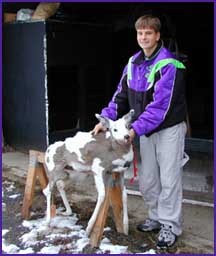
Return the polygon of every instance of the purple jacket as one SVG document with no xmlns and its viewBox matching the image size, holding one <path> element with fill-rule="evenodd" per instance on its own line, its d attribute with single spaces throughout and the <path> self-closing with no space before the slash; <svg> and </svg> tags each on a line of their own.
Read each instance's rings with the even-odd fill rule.
<svg viewBox="0 0 216 256">
<path fill-rule="evenodd" d="M 160 42 L 153 54 L 149 58 L 145 57 L 143 51 L 140 51 L 131 57 L 123 72 L 121 79 L 118 85 L 117 89 L 107 107 L 103 109 L 101 114 L 114 120 L 126 113 L 130 109 L 135 109 L 135 117 L 131 126 L 135 131 L 138 136 L 144 135 L 148 136 L 157 131 L 172 126 L 185 120 L 186 116 L 185 87 L 185 78 L 184 65 L 176 59 L 174 55 L 170 51 L 163 47 L 162 42 Z"/>
</svg>

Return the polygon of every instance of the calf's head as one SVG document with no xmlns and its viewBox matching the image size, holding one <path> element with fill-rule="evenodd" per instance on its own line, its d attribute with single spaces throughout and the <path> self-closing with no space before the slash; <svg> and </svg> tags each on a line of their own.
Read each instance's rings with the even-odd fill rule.
<svg viewBox="0 0 216 256">
<path fill-rule="evenodd" d="M 125 144 L 129 142 L 129 133 L 131 121 L 134 114 L 134 110 L 132 109 L 125 115 L 121 118 L 115 121 L 109 119 L 98 114 L 95 115 L 104 127 L 105 128 L 109 130 L 112 138 L 114 140 L 120 144 Z"/>
</svg>

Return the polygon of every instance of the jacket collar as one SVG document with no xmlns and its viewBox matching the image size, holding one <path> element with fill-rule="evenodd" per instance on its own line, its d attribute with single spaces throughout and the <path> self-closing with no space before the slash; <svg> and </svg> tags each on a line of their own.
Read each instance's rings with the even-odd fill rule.
<svg viewBox="0 0 216 256">
<path fill-rule="evenodd" d="M 158 43 L 158 44 L 156 48 L 153 53 L 149 57 L 145 56 L 143 49 L 138 56 L 132 61 L 133 63 L 138 65 L 142 64 L 144 60 L 147 60 L 145 61 L 153 59 L 156 55 L 157 56 L 161 49 L 162 47 L 163 49 L 164 44 L 163 46 L 163 42 L 161 39 Z"/>
</svg>

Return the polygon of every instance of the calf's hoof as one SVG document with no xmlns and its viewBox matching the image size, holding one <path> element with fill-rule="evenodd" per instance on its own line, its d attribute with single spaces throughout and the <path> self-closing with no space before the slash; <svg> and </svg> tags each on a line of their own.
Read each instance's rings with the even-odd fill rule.
<svg viewBox="0 0 216 256">
<path fill-rule="evenodd" d="M 70 211 L 66 210 L 68 211 L 62 212 L 60 213 L 61 215 L 68 216 L 72 215 L 72 210 L 68 210 Z"/>
</svg>

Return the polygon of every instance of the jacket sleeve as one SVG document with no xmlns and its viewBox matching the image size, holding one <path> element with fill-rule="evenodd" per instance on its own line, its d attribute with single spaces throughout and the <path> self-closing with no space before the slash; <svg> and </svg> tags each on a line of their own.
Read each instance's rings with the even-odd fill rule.
<svg viewBox="0 0 216 256">
<path fill-rule="evenodd" d="M 103 108 L 101 114 L 101 115 L 109 118 L 113 120 L 115 120 L 117 119 L 124 114 L 128 109 L 128 101 L 127 82 L 127 64 L 126 67 L 124 69 L 121 79 L 113 96 L 107 107 Z"/>
<path fill-rule="evenodd" d="M 172 64 L 169 64 L 159 70 L 160 74 L 160 79 L 155 83 L 154 88 L 153 98 L 151 102 L 146 106 L 144 112 L 137 118 L 135 122 L 133 122 L 131 126 L 135 131 L 138 136 L 143 136 L 141 135 L 147 134 L 156 129 L 164 120 L 169 109 L 172 98 L 174 87 L 178 85 L 175 84 L 176 71 L 177 71 L 176 67 Z"/>
</svg>

